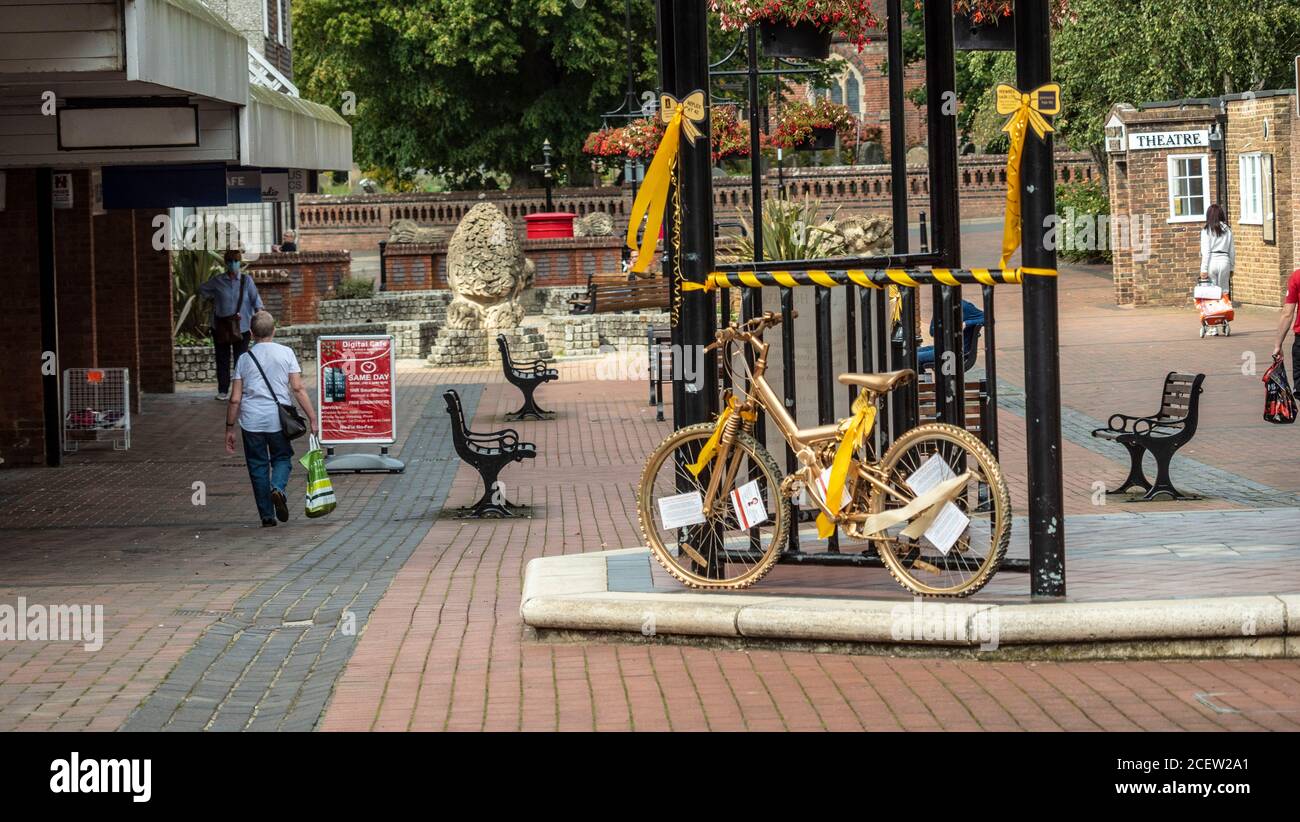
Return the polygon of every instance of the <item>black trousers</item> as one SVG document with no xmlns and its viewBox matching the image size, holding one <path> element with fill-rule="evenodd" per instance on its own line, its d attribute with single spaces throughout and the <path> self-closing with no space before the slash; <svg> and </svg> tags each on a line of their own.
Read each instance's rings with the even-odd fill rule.
<svg viewBox="0 0 1300 822">
<path fill-rule="evenodd" d="M 230 389 L 233 354 L 233 361 L 237 362 L 239 356 L 246 352 L 251 336 L 250 332 L 245 332 L 239 342 L 234 344 L 224 343 L 214 340 L 217 376 L 219 393 L 227 393 Z"/>
<path fill-rule="evenodd" d="M 1291 374 L 1293 385 L 1293 391 L 1300 398 L 1300 335 L 1296 335 L 1293 340 L 1292 353 L 1292 362 L 1293 366 Z"/>
</svg>

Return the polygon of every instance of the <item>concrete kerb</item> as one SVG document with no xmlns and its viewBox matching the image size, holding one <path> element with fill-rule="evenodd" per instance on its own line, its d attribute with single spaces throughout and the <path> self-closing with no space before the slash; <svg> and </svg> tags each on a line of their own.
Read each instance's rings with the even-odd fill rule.
<svg viewBox="0 0 1300 822">
<path fill-rule="evenodd" d="M 1025 658 L 1133 658 L 1217 656 L 1291 657 L 1300 655 L 1300 594 L 1076 602 L 991 603 L 956 600 L 882 600 L 817 597 L 766 596 L 760 593 L 640 592 L 608 591 L 607 558 L 649 554 L 642 548 L 535 559 L 527 567 L 520 611 L 523 622 L 544 640 L 598 639 L 764 645 L 866 653 L 960 655 L 988 659 Z"/>
</svg>

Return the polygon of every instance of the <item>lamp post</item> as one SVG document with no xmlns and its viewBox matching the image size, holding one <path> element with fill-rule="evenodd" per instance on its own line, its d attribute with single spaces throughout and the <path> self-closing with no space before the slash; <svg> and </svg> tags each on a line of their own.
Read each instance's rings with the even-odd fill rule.
<svg viewBox="0 0 1300 822">
<path fill-rule="evenodd" d="M 552 167 L 551 159 L 552 157 L 552 147 L 548 139 L 545 139 L 542 147 L 543 159 L 543 163 L 539 164 L 535 164 L 531 166 L 533 171 L 542 171 L 546 196 L 546 210 L 548 213 L 553 212 L 552 195 L 553 178 L 551 173 Z"/>
</svg>

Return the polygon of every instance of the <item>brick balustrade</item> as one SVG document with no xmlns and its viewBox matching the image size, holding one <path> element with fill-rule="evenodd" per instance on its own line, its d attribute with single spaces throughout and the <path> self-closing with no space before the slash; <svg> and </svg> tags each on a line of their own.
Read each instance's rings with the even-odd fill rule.
<svg viewBox="0 0 1300 822">
<path fill-rule="evenodd" d="M 302 195 L 298 202 L 299 241 L 304 250 L 334 248 L 370 249 L 389 236 L 388 226 L 394 219 L 410 219 L 423 226 L 454 227 L 469 209 L 479 202 L 494 202 L 523 229 L 523 216 L 545 211 L 545 192 L 539 188 L 506 191 L 357 195 Z M 788 196 L 810 196 L 841 207 L 888 213 L 892 194 L 890 166 L 884 165 L 790 168 L 766 173 L 765 190 L 773 194 L 782 183 Z M 1005 157 L 1000 155 L 965 155 L 958 164 L 963 217 L 995 216 L 1001 214 L 1005 195 Z M 553 194 L 553 208 L 581 216 L 598 210 L 615 216 L 616 228 L 631 209 L 631 190 L 628 186 L 556 190 Z M 748 177 L 726 177 L 714 179 L 714 214 L 722 220 L 749 204 L 750 190 Z M 1058 179 L 1062 181 L 1092 179 L 1097 173 L 1092 157 L 1085 153 L 1057 152 Z M 909 167 L 910 212 L 914 215 L 929 208 L 928 170 L 923 165 Z"/>
<path fill-rule="evenodd" d="M 589 274 L 619 270 L 623 238 L 619 236 L 537 239 L 523 241 L 524 254 L 535 264 L 534 287 L 585 286 Z M 386 244 L 382 252 L 386 291 L 428 290 L 447 287 L 446 274 L 447 241 L 423 244 Z"/>
</svg>

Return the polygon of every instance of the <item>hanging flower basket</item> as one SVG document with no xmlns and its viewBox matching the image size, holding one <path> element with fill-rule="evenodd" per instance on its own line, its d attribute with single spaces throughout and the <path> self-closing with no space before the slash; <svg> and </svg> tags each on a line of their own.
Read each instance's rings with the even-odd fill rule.
<svg viewBox="0 0 1300 822">
<path fill-rule="evenodd" d="M 776 127 L 767 141 L 769 146 L 789 150 L 822 150 L 834 148 L 837 134 L 848 145 L 856 145 L 857 121 L 846 106 L 823 98 L 810 102 L 787 102 L 780 108 Z"/>
<path fill-rule="evenodd" d="M 783 22 L 763 21 L 760 26 L 760 38 L 762 45 L 762 53 L 767 57 L 796 58 L 811 60 L 823 60 L 829 57 L 833 31 L 807 20 L 791 25 Z"/>
<path fill-rule="evenodd" d="M 797 147 L 797 150 L 816 151 L 834 149 L 836 139 L 836 129 L 832 127 L 814 127 L 809 137 L 805 143 Z"/>
<path fill-rule="evenodd" d="M 955 48 L 960 51 L 1015 51 L 1015 23 L 1011 4 L 1002 0 L 983 0 L 978 4 L 957 0 L 953 19 Z"/>
<path fill-rule="evenodd" d="M 866 44 L 868 29 L 881 26 L 868 0 L 709 0 L 709 10 L 718 15 L 723 31 L 741 31 L 752 25 L 759 25 L 764 56 L 772 57 L 793 57 L 807 59 L 825 59 L 829 54 L 832 36 L 839 35 L 862 51 Z"/>
</svg>

